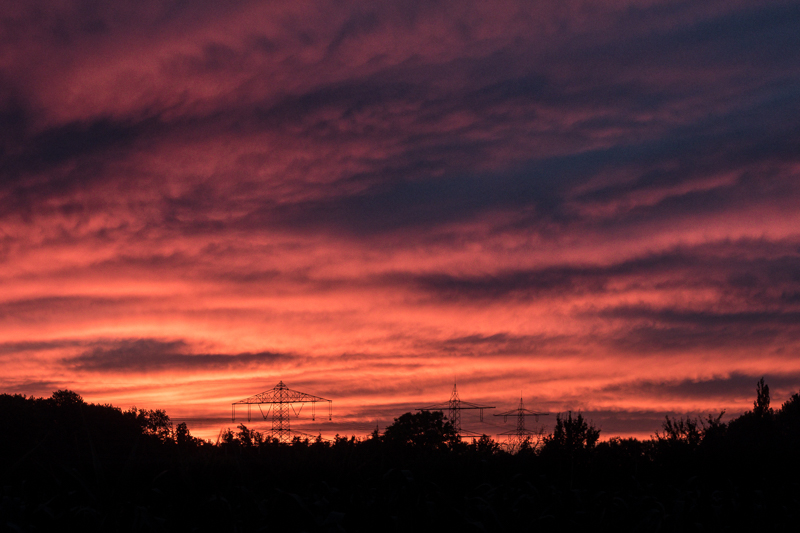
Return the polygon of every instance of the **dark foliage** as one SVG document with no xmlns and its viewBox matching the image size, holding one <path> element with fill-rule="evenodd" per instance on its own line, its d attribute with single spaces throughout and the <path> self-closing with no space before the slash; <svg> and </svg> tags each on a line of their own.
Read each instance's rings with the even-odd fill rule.
<svg viewBox="0 0 800 533">
<path fill-rule="evenodd" d="M 393 424 L 387 427 L 382 439 L 385 444 L 393 449 L 402 448 L 420 450 L 431 452 L 436 451 L 442 451 L 456 447 L 459 442 L 459 438 L 451 423 L 445 419 L 441 411 L 423 411 L 416 413 L 406 413 L 395 419 Z"/>
<path fill-rule="evenodd" d="M 545 437 L 542 452 L 543 458 L 548 460 L 552 466 L 558 468 L 559 474 L 569 479 L 570 489 L 575 485 L 576 468 L 579 475 L 586 471 L 591 454 L 599 438 L 600 431 L 589 422 L 585 420 L 579 411 L 573 418 L 573 414 L 570 410 L 565 416 L 559 414 L 556 418 L 556 424 L 552 434 Z"/>
<path fill-rule="evenodd" d="M 481 531 L 507 530 L 680 531 L 736 531 L 753 528 L 790 531 L 797 523 L 800 500 L 798 449 L 800 442 L 800 394 L 795 394 L 777 410 L 770 408 L 769 388 L 762 380 L 757 386 L 754 408 L 725 424 L 722 413 L 701 418 L 667 418 L 652 440 L 612 438 L 601 443 L 598 430 L 579 413 L 558 415 L 555 428 L 539 451 L 527 448 L 514 455 L 504 452 L 491 437 L 463 443 L 440 412 L 405 413 L 381 435 L 376 431 L 367 439 L 337 436 L 334 440 L 295 438 L 291 444 L 281 443 L 243 425 L 223 433 L 216 445 L 194 438 L 184 423 L 174 427 L 164 411 L 88 404 L 72 391 L 56 391 L 50 399 L 0 394 L 1 529 L 16 531 L 71 529 L 83 531 L 198 531 L 217 530 L 354 531 L 431 529 Z"/>
<path fill-rule="evenodd" d="M 600 431 L 583 418 L 582 414 L 579 411 L 573 419 L 572 411 L 569 411 L 565 417 L 560 414 L 556 415 L 556 424 L 553 433 L 545 438 L 544 453 L 555 451 L 572 453 L 586 451 L 593 448 L 597 442 L 599 438 Z"/>
</svg>

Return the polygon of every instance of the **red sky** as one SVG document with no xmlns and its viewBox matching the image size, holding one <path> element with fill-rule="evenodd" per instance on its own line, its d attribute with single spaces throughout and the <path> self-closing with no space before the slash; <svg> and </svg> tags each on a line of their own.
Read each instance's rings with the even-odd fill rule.
<svg viewBox="0 0 800 533">
<path fill-rule="evenodd" d="M 752 405 L 757 380 L 765 375 L 777 405 L 800 388 L 800 66 L 800 8 L 796 3 L 621 1 L 501 2 L 0 2 L 0 391 L 41 396 L 69 387 L 89 401 L 167 410 L 174 419 L 226 418 L 232 402 L 271 388 L 282 379 L 289 387 L 334 400 L 334 424 L 312 426 L 326 433 L 363 434 L 416 406 L 445 401 L 456 378 L 462 399 L 512 409 L 522 393 L 527 407 L 554 413 L 582 409 L 605 436 L 653 434 L 665 414 L 740 413 Z M 195 425 L 202 437 L 216 435 L 224 420 Z M 492 432 L 509 428 L 479 425 L 465 415 L 465 427 Z"/>
</svg>

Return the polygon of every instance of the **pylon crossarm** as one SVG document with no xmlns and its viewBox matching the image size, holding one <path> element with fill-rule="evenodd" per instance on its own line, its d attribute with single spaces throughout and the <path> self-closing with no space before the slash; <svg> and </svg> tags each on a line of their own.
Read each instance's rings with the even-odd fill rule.
<svg viewBox="0 0 800 533">
<path fill-rule="evenodd" d="M 536 416 L 544 416 L 549 415 L 549 413 L 537 412 L 531 411 L 526 409 L 522 411 L 522 414 Z"/>
<path fill-rule="evenodd" d="M 414 410 L 421 411 L 442 411 L 450 408 L 449 404 L 436 404 L 438 405 L 433 405 L 417 408 Z"/>
<path fill-rule="evenodd" d="M 471 404 L 462 401 L 459 405 L 455 408 L 463 410 L 470 409 L 481 409 L 479 410 L 495 408 L 494 406 L 486 406 L 475 404 Z M 427 411 L 433 411 L 444 410 L 454 408 L 449 404 L 442 404 L 427 406 L 414 409 L 420 411 L 426 410 Z"/>
<path fill-rule="evenodd" d="M 496 434 L 499 436 L 533 436 L 537 433 L 529 430 L 526 430 L 522 432 L 520 432 L 516 430 L 513 430 L 509 431 Z"/>
<path fill-rule="evenodd" d="M 237 404 L 250 404 L 273 403 L 280 401 L 284 403 L 299 403 L 323 401 L 331 401 L 324 398 L 288 390 L 286 393 L 280 395 L 280 397 L 271 391 L 267 391 L 233 403 Z"/>
<path fill-rule="evenodd" d="M 462 401 L 461 400 L 460 405 L 462 409 L 492 409 L 496 407 L 494 406 L 482 405 L 469 402 Z"/>
<path fill-rule="evenodd" d="M 527 410 L 523 410 L 521 411 L 516 409 L 503 413 L 497 413 L 493 416 L 502 416 L 507 418 L 509 416 L 519 416 L 520 414 L 526 416 L 546 416 L 551 413 L 545 413 L 535 412 Z"/>
</svg>

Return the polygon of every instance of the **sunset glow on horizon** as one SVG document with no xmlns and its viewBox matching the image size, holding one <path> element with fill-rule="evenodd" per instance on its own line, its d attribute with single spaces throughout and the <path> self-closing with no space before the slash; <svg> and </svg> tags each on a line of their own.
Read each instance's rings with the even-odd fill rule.
<svg viewBox="0 0 800 533">
<path fill-rule="evenodd" d="M 0 43 L 0 392 L 43 396 L 70 388 L 90 402 L 164 410 L 199 436 L 213 439 L 229 422 L 231 403 L 283 383 L 294 389 L 333 400 L 333 421 L 297 422 L 302 431 L 362 436 L 417 406 L 447 401 L 455 380 L 463 400 L 514 409 L 521 394 L 528 408 L 553 413 L 580 410 L 602 430 L 601 437 L 652 435 L 666 415 L 738 414 L 753 407 L 756 382 L 764 375 L 776 407 L 800 389 L 800 66 L 800 6 L 795 2 L 710 1 L 698 5 L 655 0 L 531 2 L 176 2 L 161 0 L 108 4 L 44 1 L 2 4 Z M 464 428 L 496 434 L 510 428 L 489 415 L 484 425 L 465 412 Z"/>
</svg>

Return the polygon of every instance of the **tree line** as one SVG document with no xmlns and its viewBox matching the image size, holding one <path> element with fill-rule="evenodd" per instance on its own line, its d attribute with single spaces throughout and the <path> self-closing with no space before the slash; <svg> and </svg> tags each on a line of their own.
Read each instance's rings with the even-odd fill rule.
<svg viewBox="0 0 800 533">
<path fill-rule="evenodd" d="M 3 494 L 0 516 L 9 530 L 44 530 L 70 525 L 89 531 L 143 531 L 278 528 L 294 531 L 362 531 L 376 528 L 402 531 L 422 525 L 452 529 L 492 530 L 515 527 L 548 531 L 570 527 L 631 531 L 737 530 L 745 525 L 781 527 L 796 523 L 800 500 L 797 475 L 800 471 L 800 394 L 795 394 L 778 409 L 771 407 L 769 388 L 763 379 L 757 383 L 753 409 L 725 422 L 722 412 L 701 417 L 666 417 L 660 429 L 648 440 L 616 437 L 600 441 L 600 431 L 579 412 L 558 414 L 554 430 L 540 441 L 525 441 L 513 455 L 492 438 L 461 439 L 441 411 L 424 411 L 400 415 L 381 435 L 377 430 L 366 438 L 337 436 L 332 440 L 298 437 L 286 445 L 242 424 L 225 431 L 217 443 L 194 438 L 185 423 L 174 425 L 165 411 L 90 404 L 73 391 L 57 390 L 49 399 L 0 394 L 0 468 Z"/>
</svg>

